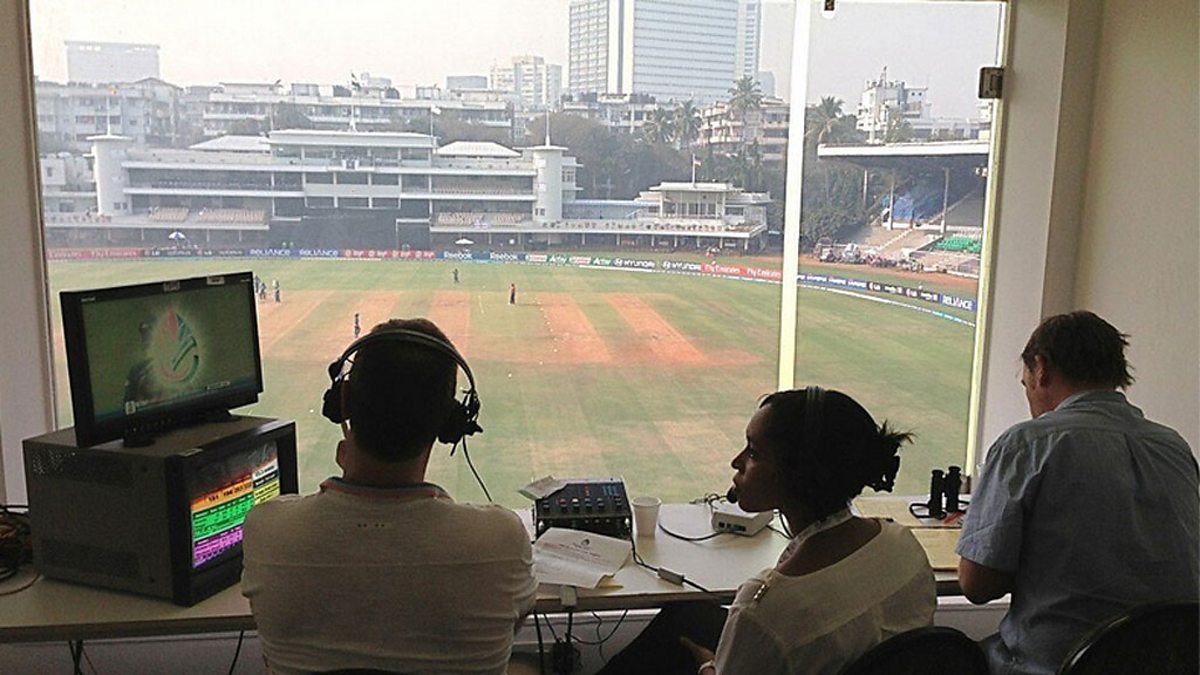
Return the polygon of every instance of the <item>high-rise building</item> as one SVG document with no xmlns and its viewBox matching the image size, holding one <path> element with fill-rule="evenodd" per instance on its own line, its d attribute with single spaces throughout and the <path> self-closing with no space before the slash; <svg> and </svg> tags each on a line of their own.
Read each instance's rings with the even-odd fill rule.
<svg viewBox="0 0 1200 675">
<path fill-rule="evenodd" d="M 134 82 L 147 78 L 160 78 L 158 50 L 160 46 L 152 44 L 81 41 L 66 41 L 68 78 L 70 82 L 95 84 L 102 83 Z"/>
<path fill-rule="evenodd" d="M 691 100 L 707 104 L 725 97 L 734 80 L 740 77 L 738 49 L 742 41 L 753 45 L 753 69 L 757 68 L 758 38 L 739 41 L 739 19 L 743 4 L 753 4 L 753 31 L 758 34 L 761 12 L 757 0 L 691 0 L 686 3 L 670 0 L 572 0 L 569 12 L 569 47 L 568 88 L 571 93 L 649 94 L 663 101 Z"/>
<path fill-rule="evenodd" d="M 608 87 L 608 57 L 610 0 L 572 0 L 569 7 L 568 91 L 573 94 L 588 93 L 622 93 Z"/>
<path fill-rule="evenodd" d="M 736 59 L 735 69 L 738 77 L 748 76 L 753 77 L 758 76 L 762 23 L 762 6 L 760 0 L 739 0 L 738 7 Z"/>
<path fill-rule="evenodd" d="M 515 105 L 521 110 L 544 110 L 549 107 L 555 107 L 561 98 L 562 90 L 562 66 L 554 64 L 547 64 L 542 56 L 524 55 L 513 57 L 511 64 L 493 66 L 489 83 L 492 90 L 512 93 Z"/>
</svg>

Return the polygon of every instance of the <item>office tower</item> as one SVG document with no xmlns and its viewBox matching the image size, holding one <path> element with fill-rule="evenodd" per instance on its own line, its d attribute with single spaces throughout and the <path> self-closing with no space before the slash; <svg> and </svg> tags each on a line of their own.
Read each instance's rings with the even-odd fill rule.
<svg viewBox="0 0 1200 675">
<path fill-rule="evenodd" d="M 147 78 L 160 78 L 158 51 L 160 46 L 154 44 L 66 41 L 68 78 L 69 82 L 92 83 L 133 82 Z"/>
<path fill-rule="evenodd" d="M 749 76 L 754 77 L 758 76 L 762 22 L 762 6 L 760 0 L 740 0 L 738 6 L 736 61 L 735 69 L 738 77 Z"/>
<path fill-rule="evenodd" d="M 568 88 L 571 93 L 649 94 L 663 101 L 691 100 L 705 104 L 724 98 L 738 75 L 738 34 L 740 5 L 751 2 L 757 9 L 747 14 L 759 17 L 758 0 L 693 0 L 685 4 L 668 0 L 572 0 L 569 13 L 569 45 Z M 758 39 L 753 38 L 753 57 L 756 65 Z M 752 28 L 757 36 L 759 21 L 755 17 Z"/>
</svg>

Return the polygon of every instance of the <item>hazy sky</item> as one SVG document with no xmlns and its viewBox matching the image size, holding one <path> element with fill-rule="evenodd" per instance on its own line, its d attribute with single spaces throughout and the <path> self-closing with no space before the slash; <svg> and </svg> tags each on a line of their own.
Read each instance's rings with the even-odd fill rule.
<svg viewBox="0 0 1200 675">
<path fill-rule="evenodd" d="M 568 0 L 203 0 L 168 2 L 161 0 L 31 0 L 35 75 L 47 80 L 66 80 L 65 39 L 158 43 L 162 79 L 181 85 L 227 82 L 289 82 L 345 83 L 351 72 L 390 77 L 396 85 L 444 84 L 446 75 L 487 74 L 493 64 L 506 62 L 515 54 L 537 54 L 566 68 Z M 905 79 L 912 86 L 928 86 L 936 115 L 973 116 L 975 74 L 980 66 L 995 62 L 999 3 L 891 2 L 865 4 L 840 3 L 834 20 L 814 19 L 809 100 L 832 94 L 846 101 L 851 113 L 864 83 L 887 64 L 890 79 Z M 787 96 L 794 6 L 787 0 L 767 0 L 764 11 L 761 69 L 775 71 L 778 93 Z"/>
</svg>

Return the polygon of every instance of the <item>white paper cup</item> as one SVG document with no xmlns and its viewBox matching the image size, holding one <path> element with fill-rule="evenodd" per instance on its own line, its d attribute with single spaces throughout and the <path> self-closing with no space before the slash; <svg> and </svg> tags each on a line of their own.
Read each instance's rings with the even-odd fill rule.
<svg viewBox="0 0 1200 675">
<path fill-rule="evenodd" d="M 651 496 L 639 496 L 631 500 L 631 504 L 634 518 L 635 531 L 638 537 L 655 537 L 658 517 L 662 502 L 659 498 Z"/>
</svg>

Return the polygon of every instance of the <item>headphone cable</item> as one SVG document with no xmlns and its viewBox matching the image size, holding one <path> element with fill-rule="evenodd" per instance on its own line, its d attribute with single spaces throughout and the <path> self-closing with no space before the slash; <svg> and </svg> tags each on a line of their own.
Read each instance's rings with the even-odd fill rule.
<svg viewBox="0 0 1200 675">
<path fill-rule="evenodd" d="M 465 435 L 460 441 L 465 459 L 471 471 L 482 490 L 489 503 L 494 501 L 482 479 L 475 467 L 470 457 Z M 451 454 L 453 454 L 457 444 L 452 449 Z"/>
</svg>

